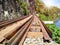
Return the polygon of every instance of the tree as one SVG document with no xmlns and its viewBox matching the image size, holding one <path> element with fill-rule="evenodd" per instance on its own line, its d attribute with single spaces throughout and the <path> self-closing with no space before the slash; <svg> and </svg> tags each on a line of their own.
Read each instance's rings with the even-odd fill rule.
<svg viewBox="0 0 60 45">
<path fill-rule="evenodd" d="M 20 8 L 22 12 L 23 15 L 28 15 L 29 11 L 28 9 L 28 5 L 27 2 L 22 3 L 24 2 L 22 2 L 20 6 Z"/>
<path fill-rule="evenodd" d="M 36 8 L 36 12 L 39 13 L 43 13 L 45 8 L 44 6 L 45 6 L 43 2 L 39 0 L 37 0 L 35 1 L 36 5 L 35 4 Z"/>
</svg>

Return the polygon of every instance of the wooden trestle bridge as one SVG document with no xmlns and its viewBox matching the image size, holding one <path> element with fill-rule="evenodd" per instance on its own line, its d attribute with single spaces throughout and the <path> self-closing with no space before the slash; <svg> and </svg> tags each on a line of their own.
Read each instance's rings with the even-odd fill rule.
<svg viewBox="0 0 60 45">
<path fill-rule="evenodd" d="M 37 15 L 27 15 L 29 16 L 24 16 L 20 18 L 14 20 L 8 21 L 0 22 L 0 44 L 13 45 L 23 45 L 25 40 L 27 39 L 25 38 L 36 38 L 36 40 L 39 36 L 42 40 L 43 38 L 43 42 L 48 42 L 52 41 L 52 34 L 50 30 L 48 28 L 43 22 Z"/>
</svg>

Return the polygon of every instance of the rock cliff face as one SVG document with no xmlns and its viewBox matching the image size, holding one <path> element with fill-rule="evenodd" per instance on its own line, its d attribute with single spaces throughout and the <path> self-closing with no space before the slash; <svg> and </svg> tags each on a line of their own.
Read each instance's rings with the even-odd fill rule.
<svg viewBox="0 0 60 45">
<path fill-rule="evenodd" d="M 30 13 L 28 12 L 33 13 L 34 11 L 34 2 L 35 4 L 34 0 L 0 0 L 0 21 L 9 20 L 20 17 L 20 16 L 24 15 L 28 15 Z"/>
<path fill-rule="evenodd" d="M 33 14 L 35 11 L 35 0 L 29 0 L 30 7 L 29 5 L 30 9 L 30 12 Z"/>
<path fill-rule="evenodd" d="M 20 7 L 19 0 L 0 0 L 0 21 L 4 20 L 8 20 L 19 17 L 20 15 L 21 17 L 21 12 Z"/>
</svg>

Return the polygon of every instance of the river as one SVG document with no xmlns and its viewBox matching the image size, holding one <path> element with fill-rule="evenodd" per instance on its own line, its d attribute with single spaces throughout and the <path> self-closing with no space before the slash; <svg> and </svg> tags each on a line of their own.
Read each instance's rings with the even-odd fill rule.
<svg viewBox="0 0 60 45">
<path fill-rule="evenodd" d="M 60 28 L 60 20 L 59 18 L 56 22 L 56 26 Z"/>
</svg>

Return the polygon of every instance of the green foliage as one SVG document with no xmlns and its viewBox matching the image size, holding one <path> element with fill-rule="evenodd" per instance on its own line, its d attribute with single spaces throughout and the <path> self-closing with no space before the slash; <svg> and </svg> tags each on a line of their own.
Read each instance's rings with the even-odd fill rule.
<svg viewBox="0 0 60 45">
<path fill-rule="evenodd" d="M 45 16 L 45 14 L 39 14 L 39 16 L 42 20 L 46 21 L 50 20 L 54 20 L 52 18 L 52 16 Z"/>
<path fill-rule="evenodd" d="M 60 28 L 58 28 L 54 25 L 56 24 L 50 24 L 52 25 L 47 25 L 51 30 L 53 34 L 53 38 L 56 42 L 60 44 Z"/>
<path fill-rule="evenodd" d="M 19 13 L 15 12 L 14 17 L 17 18 L 18 18 L 18 14 Z"/>
<path fill-rule="evenodd" d="M 22 2 L 20 6 L 21 12 L 22 10 L 23 15 L 27 15 L 29 12 L 28 8 L 28 4 L 26 2 Z"/>
<path fill-rule="evenodd" d="M 42 20 L 47 21 L 53 21 L 51 20 L 56 21 L 59 17 L 60 19 L 60 15 L 57 15 L 55 14 L 51 16 L 52 15 L 46 16 L 44 15 L 46 14 L 39 14 L 39 16 Z"/>
<path fill-rule="evenodd" d="M 39 14 L 39 17 L 43 20 L 47 20 L 47 17 L 43 14 Z"/>
<path fill-rule="evenodd" d="M 36 12 L 39 13 L 43 13 L 44 11 L 44 3 L 40 0 L 35 0 L 36 6 Z"/>
</svg>

